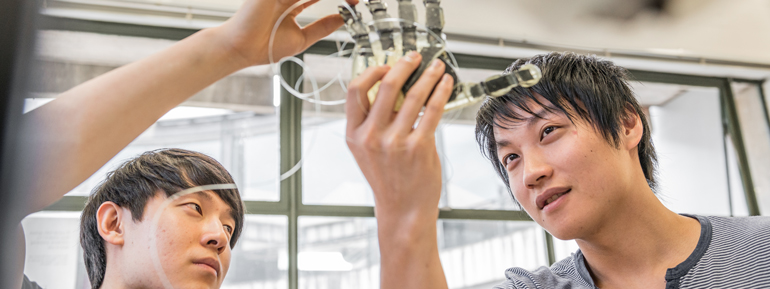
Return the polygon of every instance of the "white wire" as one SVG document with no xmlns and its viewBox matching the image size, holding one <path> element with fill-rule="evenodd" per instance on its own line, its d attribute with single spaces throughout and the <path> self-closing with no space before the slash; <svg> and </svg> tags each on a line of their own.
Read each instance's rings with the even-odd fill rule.
<svg viewBox="0 0 770 289">
<path fill-rule="evenodd" d="M 343 77 L 342 71 L 338 72 L 336 76 L 319 88 L 317 81 L 310 71 L 307 65 L 303 60 L 293 56 L 285 57 L 281 59 L 276 63 L 274 57 L 273 48 L 277 31 L 280 25 L 287 16 L 295 9 L 305 2 L 297 2 L 286 10 L 277 20 L 271 32 L 268 44 L 268 57 L 273 70 L 274 74 L 279 76 L 281 87 L 296 97 L 305 101 L 315 104 L 315 115 L 320 118 L 320 105 L 340 105 L 345 103 L 347 99 L 331 100 L 321 100 L 320 93 L 326 90 L 337 82 L 345 95 L 347 92 L 347 86 Z M 281 68 L 285 62 L 293 62 L 302 68 L 303 72 L 297 84 L 293 87 L 286 81 L 281 72 Z M 304 162 L 304 156 L 308 154 L 313 148 L 317 134 L 317 127 L 312 130 L 312 135 L 307 152 L 303 153 L 303 157 L 290 169 L 286 172 L 280 175 L 279 180 L 282 181 L 294 175 L 302 166 Z M 347 56 L 351 62 L 356 53 L 357 47 L 353 49 L 341 49 L 348 45 L 349 41 L 346 41 L 340 46 L 338 42 L 338 51 L 325 57 L 336 57 Z M 446 47 L 446 43 L 444 39 L 420 23 L 413 23 L 415 27 L 424 31 L 435 39 L 439 39 L 440 45 Z M 365 26 L 370 27 L 379 22 L 403 23 L 406 20 L 398 18 L 387 18 L 368 22 Z M 446 64 L 456 71 L 460 70 L 454 56 L 451 52 L 446 51 L 451 61 Z M 313 90 L 309 92 L 305 93 L 300 92 L 299 86 L 305 80 L 309 81 L 312 86 Z M 345 1 L 341 1 L 341 5 L 350 11 L 355 21 L 361 21 L 364 19 L 359 19 L 353 8 Z M 441 128 L 446 123 L 442 120 Z M 457 118 L 458 114 L 453 118 Z M 272 181 L 268 180 L 264 183 Z"/>
</svg>

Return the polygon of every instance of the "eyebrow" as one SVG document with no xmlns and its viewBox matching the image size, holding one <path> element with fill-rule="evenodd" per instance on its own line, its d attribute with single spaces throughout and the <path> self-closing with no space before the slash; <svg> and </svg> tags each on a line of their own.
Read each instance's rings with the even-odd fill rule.
<svg viewBox="0 0 770 289">
<path fill-rule="evenodd" d="M 214 200 L 210 195 L 206 193 L 208 191 L 199 191 L 192 194 L 196 195 L 209 202 L 213 202 Z M 228 207 L 225 211 L 226 214 L 235 220 L 235 219 L 233 216 L 233 212 L 232 208 L 228 205 Z M 224 199 L 223 202 L 224 204 Z"/>
<path fill-rule="evenodd" d="M 535 112 L 530 116 L 522 119 L 522 123 L 529 128 L 535 125 L 539 120 L 543 119 L 547 119 L 545 116 L 555 114 L 551 111 L 557 110 L 557 108 L 553 106 L 549 106 L 543 107 L 539 110 Z M 496 148 L 511 146 L 511 142 L 507 140 L 495 141 Z"/>
</svg>

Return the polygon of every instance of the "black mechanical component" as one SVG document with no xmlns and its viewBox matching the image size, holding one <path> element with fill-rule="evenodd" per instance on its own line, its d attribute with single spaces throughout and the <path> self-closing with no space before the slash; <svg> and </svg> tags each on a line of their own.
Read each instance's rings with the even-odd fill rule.
<svg viewBox="0 0 770 289">
<path fill-rule="evenodd" d="M 398 0 L 399 4 L 399 16 L 402 20 L 401 24 L 402 32 L 403 49 L 404 53 L 417 50 L 417 28 L 414 23 L 417 22 L 417 13 L 416 8 L 412 2 L 412 0 Z"/>
<path fill-rule="evenodd" d="M 430 44 L 436 44 L 441 43 L 441 39 L 434 39 L 437 37 L 442 37 L 444 25 L 445 23 L 443 10 L 440 6 L 440 0 L 423 0 L 424 4 L 426 8 L 426 27 L 434 34 L 428 35 Z"/>
<path fill-rule="evenodd" d="M 434 59 L 439 59 L 445 63 L 445 73 L 449 74 L 453 78 L 455 83 L 458 83 L 459 79 L 454 68 L 451 64 L 452 63 L 443 47 L 430 46 L 422 49 L 420 52 L 422 59 L 420 66 L 410 75 L 402 89 L 404 95 L 414 85 L 425 70 L 427 69 Z M 457 96 L 457 90 L 454 90 L 448 102 L 452 102 Z"/>
<path fill-rule="evenodd" d="M 394 44 L 393 33 L 395 28 L 393 23 L 386 21 L 381 21 L 392 17 L 387 13 L 387 4 L 379 0 L 367 0 L 366 4 L 372 14 L 375 21 L 374 26 L 380 37 L 380 41 L 383 50 L 390 50 L 394 48 Z"/>
</svg>

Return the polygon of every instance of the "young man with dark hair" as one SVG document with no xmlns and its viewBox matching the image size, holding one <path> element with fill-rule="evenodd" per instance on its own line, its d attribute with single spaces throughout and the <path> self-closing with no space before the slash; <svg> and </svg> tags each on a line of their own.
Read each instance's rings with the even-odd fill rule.
<svg viewBox="0 0 770 289">
<path fill-rule="evenodd" d="M 175 288 L 194 288 L 209 285 L 203 288 L 219 288 L 228 270 L 231 251 L 242 231 L 244 219 L 244 208 L 237 189 L 209 190 L 183 196 L 173 201 L 165 208 L 159 207 L 164 200 L 183 190 L 209 184 L 231 184 L 235 181 L 222 165 L 210 157 L 200 153 L 179 149 L 163 149 L 145 153 L 124 163 L 108 175 L 105 181 L 94 190 L 81 216 L 80 241 L 84 251 L 85 264 L 92 288 L 161 288 L 163 285 L 155 274 L 160 274 L 152 264 L 153 254 L 158 254 L 163 272 Z M 156 235 L 150 234 L 153 224 L 151 220 L 154 214 L 161 214 Z M 154 241 L 158 245 L 157 250 L 148 250 Z"/>
<path fill-rule="evenodd" d="M 150 57 L 119 68 L 68 90 L 49 103 L 26 114 L 21 120 L 16 154 L 8 161 L 14 169 L 11 192 L 17 196 L 9 214 L 18 223 L 27 215 L 46 208 L 89 177 L 165 113 L 217 80 L 246 67 L 270 63 L 268 42 L 272 31 L 276 33 L 272 48 L 274 61 L 300 52 L 343 25 L 343 18 L 336 13 L 324 17 L 304 27 L 297 25 L 296 15 L 319 0 L 307 1 L 295 6 L 299 0 L 246 0 L 235 15 L 219 26 L 203 30 Z M 83 215 L 83 242 L 93 288 L 161 288 L 161 279 L 148 258 L 148 238 L 157 238 L 159 257 L 170 283 L 177 288 L 219 288 L 229 265 L 229 251 L 235 243 L 243 225 L 243 209 L 237 191 L 205 191 L 174 199 L 169 207 L 161 212 L 157 236 L 151 236 L 149 217 L 154 215 L 159 205 L 181 189 L 196 185 L 232 183 L 232 179 L 222 167 L 210 158 L 196 153 L 176 149 L 149 153 L 129 162 L 112 174 L 91 199 Z M 23 233 L 19 225 L 17 246 L 5 249 L 8 255 L 16 256 L 11 288 L 33 288 L 38 286 L 23 276 Z M 357 0 L 345 0 L 353 6 Z"/>
<path fill-rule="evenodd" d="M 654 194 L 656 160 L 647 120 L 628 85 L 626 71 L 606 60 L 569 53 L 553 53 L 516 61 L 507 70 L 512 71 L 528 63 L 538 66 L 544 75 L 539 83 L 529 88 L 517 88 L 502 97 L 486 99 L 477 116 L 477 141 L 518 203 L 532 219 L 558 239 L 577 241 L 580 251 L 552 265 L 529 271 L 519 267 L 505 271 L 506 280 L 496 288 L 759 288 L 770 285 L 770 276 L 756 272 L 770 264 L 769 246 L 765 245 L 770 238 L 770 223 L 767 218 L 734 218 L 679 215 L 666 208 Z M 370 69 L 351 84 L 348 94 L 348 145 L 374 191 L 381 253 L 381 288 L 447 288 L 438 254 L 436 230 L 441 183 L 440 165 L 433 135 L 451 89 L 446 77 L 436 87 L 418 124 L 414 124 L 430 90 L 411 93 L 398 113 L 392 113 L 397 90 L 419 63 L 406 58 L 388 71 L 381 68 Z M 380 79 L 383 83 L 369 112 L 351 104 L 366 103 L 366 92 Z M 439 79 L 443 69 L 430 72 L 434 82 Z"/>
</svg>

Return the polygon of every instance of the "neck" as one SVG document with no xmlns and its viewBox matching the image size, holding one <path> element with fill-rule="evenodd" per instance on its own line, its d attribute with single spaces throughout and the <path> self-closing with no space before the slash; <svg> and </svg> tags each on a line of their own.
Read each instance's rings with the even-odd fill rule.
<svg viewBox="0 0 770 289">
<path fill-rule="evenodd" d="M 606 287 L 617 287 L 613 284 L 639 284 L 640 280 L 660 282 L 655 284 L 665 285 L 665 273 L 668 268 L 672 268 L 686 260 L 696 247 L 700 236 L 700 225 L 697 220 L 676 214 L 665 207 L 645 184 L 646 191 L 632 192 L 609 219 L 607 217 L 595 233 L 576 240 L 585 257 L 588 267 L 597 286 Z"/>
<path fill-rule="evenodd" d="M 99 289 L 125 289 L 129 287 L 123 282 L 122 277 L 119 273 L 121 271 L 116 270 L 115 266 L 110 266 L 109 263 L 106 267 L 107 269 L 105 273 L 103 281 Z"/>
<path fill-rule="evenodd" d="M 125 281 L 132 279 L 129 277 L 127 278 L 125 274 L 129 266 L 123 267 L 124 263 L 119 261 L 121 257 L 115 248 L 106 248 L 106 252 L 107 256 L 104 277 L 100 289 L 137 289 L 137 284 L 131 284 Z"/>
</svg>

